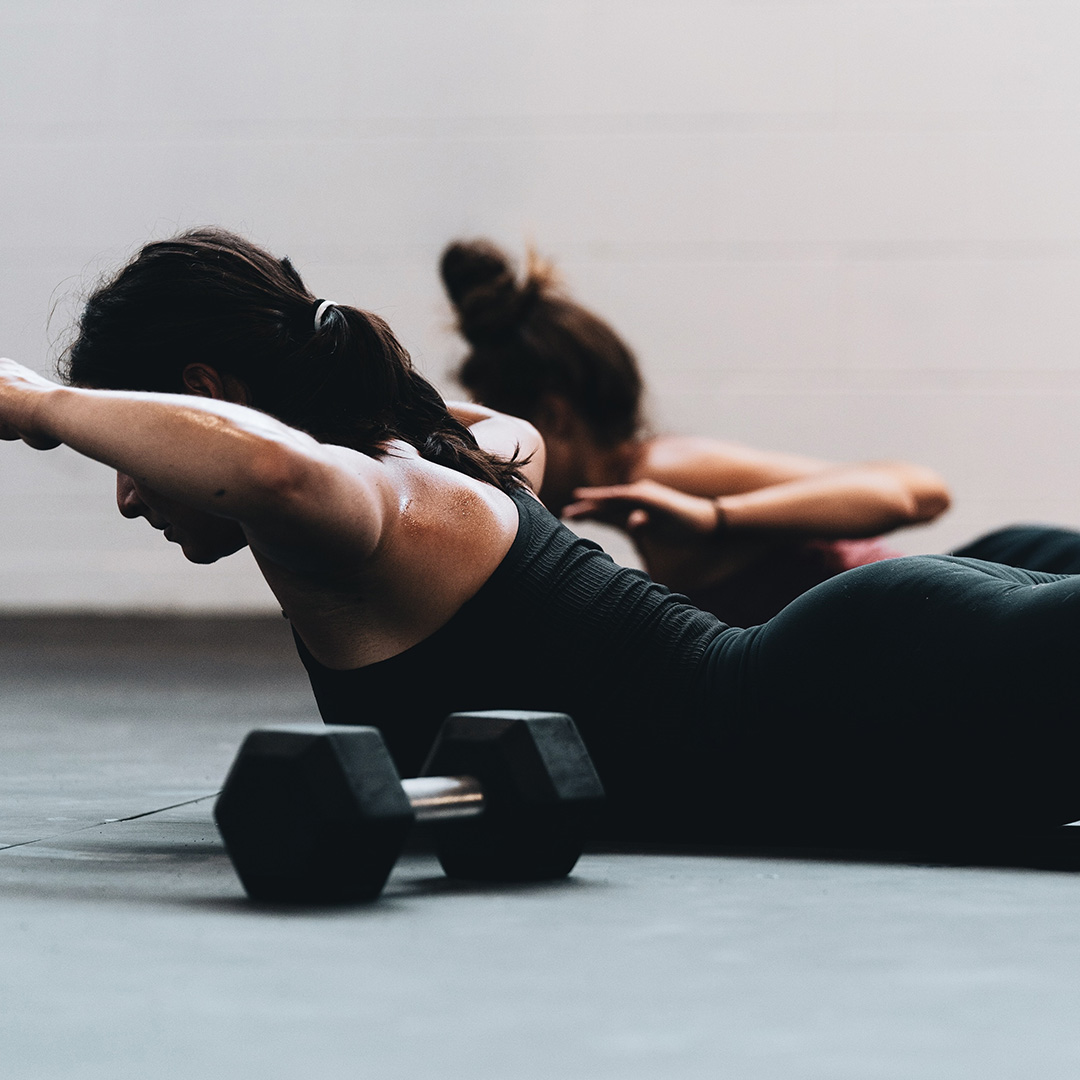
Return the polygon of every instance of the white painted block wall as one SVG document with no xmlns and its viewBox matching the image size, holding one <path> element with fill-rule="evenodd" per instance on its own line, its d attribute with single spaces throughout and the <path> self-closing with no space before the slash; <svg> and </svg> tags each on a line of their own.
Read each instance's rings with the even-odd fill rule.
<svg viewBox="0 0 1080 1080">
<path fill-rule="evenodd" d="M 488 235 L 519 250 L 528 238 L 559 262 L 576 294 L 619 326 L 638 350 L 650 381 L 656 424 L 842 459 L 899 456 L 934 464 L 952 483 L 957 506 L 941 523 L 898 539 L 908 551 L 942 550 L 994 525 L 1027 518 L 1080 525 L 1080 4 L 1042 0 L 315 0 L 302 5 L 250 0 L 0 0 L 0 351 L 47 371 L 85 288 L 148 239 L 201 223 L 221 223 L 294 258 L 316 293 L 364 305 L 387 317 L 426 372 L 441 382 L 458 353 L 434 269 L 443 244 L 460 235 Z M 271 603 L 246 554 L 209 569 L 190 567 L 156 534 L 115 514 L 108 472 L 67 453 L 0 446 L 0 609 L 256 609 Z"/>
</svg>

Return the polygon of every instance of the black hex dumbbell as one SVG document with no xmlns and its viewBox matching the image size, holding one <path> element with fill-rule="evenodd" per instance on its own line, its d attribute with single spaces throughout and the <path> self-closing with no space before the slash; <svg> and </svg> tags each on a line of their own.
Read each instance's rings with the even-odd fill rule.
<svg viewBox="0 0 1080 1080">
<path fill-rule="evenodd" d="M 515 881 L 554 879 L 568 874 L 580 856 L 587 828 L 604 795 L 601 785 L 574 724 L 566 714 L 504 711 L 452 714 L 441 729 L 420 777 L 401 781 L 377 728 L 298 725 L 252 731 L 244 740 L 213 811 L 227 851 L 247 893 L 256 900 L 341 903 L 378 897 L 415 820 L 433 822 L 437 855 L 448 875 L 469 879 Z"/>
</svg>

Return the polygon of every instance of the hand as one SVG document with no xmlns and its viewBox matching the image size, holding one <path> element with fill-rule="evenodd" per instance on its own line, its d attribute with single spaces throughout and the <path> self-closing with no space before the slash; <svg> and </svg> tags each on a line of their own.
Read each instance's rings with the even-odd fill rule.
<svg viewBox="0 0 1080 1080">
<path fill-rule="evenodd" d="M 627 532 L 650 575 L 656 580 L 677 591 L 686 591 L 718 580 L 742 565 L 760 542 L 758 538 L 726 532 L 720 525 L 720 508 L 712 500 L 688 494 L 654 481 L 642 480 L 631 484 L 597 488 L 583 488 L 575 491 L 578 501 L 565 508 L 564 516 L 574 519 L 591 519 L 615 526 Z"/>
<path fill-rule="evenodd" d="M 688 539 L 712 536 L 722 525 L 721 509 L 713 500 L 689 494 L 651 480 L 642 480 L 630 484 L 576 489 L 574 493 L 576 500 L 564 509 L 563 516 L 568 519 L 589 519 L 616 526 L 633 535 L 647 531 L 681 535 Z"/>
<path fill-rule="evenodd" d="M 43 429 L 38 420 L 38 407 L 46 395 L 58 389 L 56 384 L 9 358 L 0 358 L 0 439 L 8 441 L 22 440 L 33 448 L 41 450 L 51 449 L 60 445 L 60 441 Z"/>
</svg>

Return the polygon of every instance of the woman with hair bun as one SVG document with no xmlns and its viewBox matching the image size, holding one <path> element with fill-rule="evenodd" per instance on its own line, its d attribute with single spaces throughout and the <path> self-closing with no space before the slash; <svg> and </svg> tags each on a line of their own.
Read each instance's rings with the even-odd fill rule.
<svg viewBox="0 0 1080 1080">
<path fill-rule="evenodd" d="M 649 433 L 642 415 L 643 380 L 631 349 L 607 323 L 571 299 L 562 289 L 551 267 L 531 253 L 520 279 L 506 254 L 486 240 L 450 243 L 441 258 L 440 273 L 469 349 L 456 377 L 476 401 L 530 421 L 544 437 L 548 460 L 540 495 L 551 512 L 568 519 L 596 519 L 620 528 L 629 536 L 650 575 L 730 623 L 746 626 L 763 622 L 809 588 L 845 570 L 899 555 L 881 540 L 882 534 L 935 519 L 949 507 L 950 495 L 941 477 L 926 467 L 895 460 L 842 464 L 791 454 L 762 451 L 710 438 Z M 990 534 L 954 553 L 1050 572 L 1080 572 L 1080 535 L 1072 531 L 1038 527 L 1015 527 Z M 676 507 L 690 515 L 694 528 L 671 527 Z"/>
<path fill-rule="evenodd" d="M 447 405 L 417 372 L 385 322 L 361 309 L 317 297 L 288 262 L 222 230 L 200 230 L 149 245 L 90 297 L 63 367 L 66 385 L 54 384 L 11 360 L 0 361 L 0 435 L 45 450 L 62 443 L 116 471 L 119 512 L 148 522 L 194 562 L 209 563 L 247 548 L 288 618 L 325 721 L 379 726 L 402 773 L 415 772 L 446 713 L 489 708 L 563 711 L 574 717 L 608 792 L 608 834 L 679 841 L 746 837 L 884 840 L 964 833 L 1048 827 L 1080 818 L 1073 763 L 1080 748 L 1080 682 L 1074 672 L 1080 637 L 1080 578 L 1033 573 L 971 560 L 937 557 L 895 559 L 854 569 L 810 590 L 767 623 L 748 629 L 732 628 L 568 531 L 532 495 L 542 473 L 543 447 L 532 425 L 480 407 Z M 693 512 L 675 507 L 669 524 L 693 532 Z"/>
</svg>

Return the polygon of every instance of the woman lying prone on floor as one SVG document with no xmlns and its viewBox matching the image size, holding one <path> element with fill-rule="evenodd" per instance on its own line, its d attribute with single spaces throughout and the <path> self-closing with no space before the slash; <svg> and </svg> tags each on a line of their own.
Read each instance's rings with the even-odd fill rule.
<svg viewBox="0 0 1080 1080">
<path fill-rule="evenodd" d="M 511 708 L 565 711 L 575 718 L 609 793 L 608 830 L 635 837 L 718 839 L 740 834 L 873 835 L 963 829 L 975 818 L 994 828 L 1058 824 L 1080 816 L 1072 763 L 1080 746 L 1080 686 L 1073 673 L 1080 636 L 1080 580 L 945 557 L 896 559 L 852 570 L 812 589 L 763 626 L 732 628 L 566 530 L 532 494 L 541 485 L 544 449 L 531 425 L 473 406 L 447 407 L 378 317 L 315 297 L 291 265 L 224 231 L 201 230 L 149 245 L 88 301 L 59 386 L 8 360 L 0 372 L 0 434 L 45 449 L 62 443 L 116 470 L 120 512 L 147 520 L 195 562 L 208 563 L 247 547 L 290 621 L 325 721 L 379 726 L 403 774 L 415 772 L 443 717 L 456 709 Z"/>
</svg>

